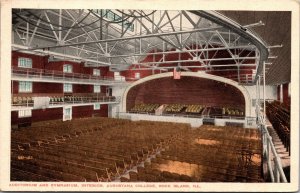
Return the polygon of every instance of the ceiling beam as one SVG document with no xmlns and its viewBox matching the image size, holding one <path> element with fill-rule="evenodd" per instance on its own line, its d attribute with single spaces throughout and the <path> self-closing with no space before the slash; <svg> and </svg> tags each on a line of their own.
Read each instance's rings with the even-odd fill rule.
<svg viewBox="0 0 300 193">
<path fill-rule="evenodd" d="M 153 37 L 157 37 L 168 36 L 178 34 L 183 34 L 197 32 L 202 32 L 210 30 L 216 30 L 221 28 L 223 27 L 219 26 L 217 27 L 205 28 L 189 30 L 185 31 L 169 32 L 164 33 L 160 33 L 141 35 L 133 36 L 120 38 L 116 38 L 110 39 L 93 41 L 85 42 L 74 43 L 62 45 L 50 46 L 46 46 L 33 48 L 29 48 L 26 50 L 33 50 L 44 49 L 48 49 L 61 47 L 78 46 L 76 45 L 91 44 L 100 43 L 111 42 L 127 40 L 138 39 L 148 38 Z"/>
<path fill-rule="evenodd" d="M 153 67 L 153 70 L 154 69 L 158 69 L 156 70 L 163 69 L 174 69 L 174 67 L 178 67 L 177 65 L 175 66 L 165 66 Z M 207 66 L 181 66 L 179 67 L 192 68 L 196 68 L 203 69 L 207 68 Z M 211 66 L 214 67 L 237 67 L 237 65 L 235 64 L 230 64 L 228 65 L 221 65 Z M 136 68 L 136 70 L 148 70 L 152 69 L 152 67 L 150 69 L 150 67 L 148 68 Z M 257 64 L 247 64 L 247 66 L 254 66 Z M 209 70 L 207 71 L 213 72 L 214 70 L 207 69 Z M 139 64 L 137 65 L 143 65 L 143 63 Z M 130 69 L 133 70 L 134 70 L 134 68 Z"/>
<path fill-rule="evenodd" d="M 246 46 L 231 46 L 227 48 L 225 47 L 208 48 L 194 49 L 188 49 L 180 51 L 166 51 L 162 52 L 144 53 L 134 53 L 126 55 L 119 55 L 103 56 L 104 55 L 98 57 L 100 58 L 103 57 L 113 58 L 120 57 L 125 57 L 140 56 L 155 55 L 166 54 L 183 53 L 195 52 L 208 51 L 224 50 L 231 49 L 240 49 L 244 48 L 252 50 L 255 49 L 255 46 L 248 45 Z"/>
<path fill-rule="evenodd" d="M 46 50 L 39 50 L 33 51 L 25 48 L 29 48 L 26 46 L 24 46 L 16 44 L 12 44 L 12 47 L 15 48 L 20 48 L 24 51 L 23 52 L 35 54 L 50 55 L 51 55 L 62 58 L 63 59 L 73 59 L 81 61 L 90 62 L 98 64 L 100 66 L 109 66 L 112 64 L 108 63 L 95 60 L 88 59 L 72 55 L 65 54 L 61 53 L 54 52 Z"/>
<path fill-rule="evenodd" d="M 141 63 L 143 62 L 137 63 L 133 63 L 136 64 L 163 64 L 180 63 L 184 63 L 182 62 L 189 63 L 196 63 L 200 61 L 198 60 L 173 60 L 175 61 L 170 61 L 154 62 L 147 62 Z M 250 64 L 252 65 L 246 64 L 242 64 L 236 63 L 238 64 L 230 65 L 219 65 L 215 64 L 210 66 L 211 67 L 216 67 L 220 66 L 224 67 L 231 66 L 256 66 L 256 64 Z M 212 59 L 201 59 L 204 61 L 217 61 L 234 60 L 231 58 L 216 58 Z M 254 57 L 246 57 L 249 59 L 257 59 Z M 125 64 L 123 63 L 113 63 L 116 64 Z M 208 66 L 203 66 L 206 67 Z"/>
</svg>

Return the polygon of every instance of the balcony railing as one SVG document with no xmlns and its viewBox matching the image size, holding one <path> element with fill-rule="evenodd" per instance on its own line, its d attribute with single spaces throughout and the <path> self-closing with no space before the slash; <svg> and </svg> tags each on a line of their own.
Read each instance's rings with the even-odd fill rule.
<svg viewBox="0 0 300 193">
<path fill-rule="evenodd" d="M 218 115 L 203 115 L 183 114 L 169 113 L 165 113 L 158 115 L 154 113 L 148 112 L 138 112 L 128 111 L 126 112 L 119 112 L 119 114 L 140 114 L 147 115 L 160 116 L 177 117 L 194 118 L 206 118 L 223 119 L 241 120 L 245 120 L 249 121 L 254 119 L 255 121 L 255 118 L 253 117 L 236 116 Z"/>
<path fill-rule="evenodd" d="M 117 82 L 121 82 L 125 81 L 123 80 L 117 79 L 119 80 L 114 79 L 114 77 L 102 76 L 96 76 L 87 74 L 77 73 L 66 73 L 61 71 L 42 69 L 30 68 L 26 68 L 12 67 L 12 76 L 26 78 L 30 78 L 49 79 L 53 80 L 78 81 L 92 82 L 101 81 Z"/>
<path fill-rule="evenodd" d="M 118 102 L 120 101 L 120 97 L 108 96 L 100 96 L 98 97 L 78 97 L 62 98 L 64 97 L 54 99 L 52 100 L 50 99 L 49 105 L 55 105 L 72 104 L 77 104 L 92 103 L 109 102 Z"/>
<path fill-rule="evenodd" d="M 97 103 L 105 103 L 105 102 L 109 103 L 114 102 L 118 102 L 120 101 L 120 97 L 108 96 L 92 96 L 94 97 L 88 96 L 66 96 L 58 97 L 53 96 L 55 97 L 50 97 L 49 106 L 59 106 L 77 104 Z M 10 104 L 14 107 L 33 107 L 34 105 L 34 96 L 32 97 L 16 97 L 16 96 L 12 98 L 12 104 Z"/>
<path fill-rule="evenodd" d="M 262 133 L 263 147 L 263 156 L 267 163 L 267 170 L 272 182 L 276 182 L 279 183 L 281 182 L 286 183 L 288 182 L 284 172 L 283 169 L 280 157 L 278 154 L 274 144 L 272 140 L 272 138 L 269 133 L 267 127 L 264 123 L 262 116 L 259 116 L 258 123 L 258 125 Z"/>
</svg>

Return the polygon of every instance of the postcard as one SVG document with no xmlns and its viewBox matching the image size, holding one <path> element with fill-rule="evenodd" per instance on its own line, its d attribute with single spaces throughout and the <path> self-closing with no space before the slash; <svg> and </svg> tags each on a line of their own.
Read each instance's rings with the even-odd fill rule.
<svg viewBox="0 0 300 193">
<path fill-rule="evenodd" d="M 299 11 L 300 5 L 298 1 L 253 0 L 249 1 L 162 0 L 158 1 L 136 0 L 104 1 L 62 0 L 1 0 L 1 25 L 0 102 L 1 142 L 0 191 L 79 191 L 206 192 L 210 191 L 227 192 L 289 192 L 299 190 Z"/>
</svg>

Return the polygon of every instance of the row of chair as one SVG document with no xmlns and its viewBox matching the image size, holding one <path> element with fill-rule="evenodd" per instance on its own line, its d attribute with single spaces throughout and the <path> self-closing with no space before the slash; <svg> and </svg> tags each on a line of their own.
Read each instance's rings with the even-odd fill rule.
<svg viewBox="0 0 300 193">
<path fill-rule="evenodd" d="M 115 98 L 116 97 L 111 97 L 103 95 L 98 96 L 94 95 L 96 96 L 68 96 L 60 97 L 56 96 L 50 97 L 50 103 L 54 103 L 67 102 L 73 102 L 71 103 L 78 102 L 88 102 L 99 101 L 114 100 Z"/>
<path fill-rule="evenodd" d="M 30 172 L 26 171 L 23 170 L 23 168 L 20 170 L 16 168 L 12 167 L 11 167 L 10 171 L 11 175 L 11 181 L 27 181 L 44 182 L 42 181 L 52 182 L 59 181 L 59 180 L 51 178 L 45 176 Z"/>
<path fill-rule="evenodd" d="M 32 106 L 34 101 L 33 102 L 33 98 L 29 96 L 27 97 L 23 96 L 25 97 L 17 96 L 19 97 L 14 96 L 16 97 L 12 97 L 12 105 L 21 105 Z"/>
<path fill-rule="evenodd" d="M 186 105 L 182 104 L 168 104 L 165 109 L 165 112 L 170 113 L 177 113 L 181 112 L 185 107 L 186 109 Z"/>
<path fill-rule="evenodd" d="M 129 111 L 134 112 L 142 112 L 153 113 L 155 110 L 156 109 L 161 105 L 158 104 L 137 104 Z"/>
<path fill-rule="evenodd" d="M 47 124 L 34 124 L 32 128 L 25 130 L 25 129 L 12 132 L 13 139 L 21 141 L 21 143 L 14 145 L 14 149 L 22 153 L 26 152 L 35 158 L 29 162 L 33 162 L 36 164 L 40 164 L 39 167 L 44 166 L 42 162 L 50 162 L 61 167 L 63 163 L 72 164 L 80 167 L 84 166 L 90 169 L 95 168 L 101 171 L 97 171 L 98 181 L 109 181 L 113 178 L 122 174 L 125 170 L 146 159 L 148 155 L 155 152 L 162 145 L 167 142 L 166 138 L 173 136 L 166 132 L 175 133 L 180 129 L 172 131 L 172 128 L 165 129 L 166 133 L 159 135 L 157 134 L 163 130 L 155 125 L 155 129 L 149 129 L 154 125 L 148 122 L 148 129 L 141 129 L 141 123 L 134 123 L 126 120 L 104 119 L 98 118 L 101 120 L 93 119 L 84 119 L 80 121 L 76 120 L 72 123 L 67 124 L 63 122 L 54 121 Z M 163 128 L 167 127 L 168 123 L 161 123 Z M 93 179 L 82 176 L 88 181 Z M 142 136 L 141 140 L 135 139 L 139 136 Z M 33 138 L 29 138 L 32 134 Z M 36 143 L 32 142 L 36 139 Z M 25 172 L 28 172 L 25 167 Z M 30 143 L 25 143 L 27 141 Z"/>
<path fill-rule="evenodd" d="M 30 172 L 38 175 L 45 176 L 48 178 L 55 179 L 59 181 L 70 181 L 70 182 L 74 181 L 78 181 L 82 182 L 86 181 L 86 179 L 80 176 L 75 175 L 63 172 L 59 172 L 53 169 L 54 168 L 49 169 L 45 167 L 37 166 L 28 161 L 18 160 L 16 159 L 11 162 L 11 167 L 14 168 L 24 171 Z"/>
<path fill-rule="evenodd" d="M 235 108 L 233 108 L 223 107 L 222 110 L 222 115 L 235 116 L 244 116 L 244 114 L 243 110 Z"/>
<path fill-rule="evenodd" d="M 209 126 L 202 126 L 200 130 L 195 130 L 191 133 L 185 133 L 170 144 L 166 150 L 161 152 L 161 156 L 151 161 L 151 166 L 152 176 L 144 175 L 141 179 L 149 181 L 164 180 L 159 177 L 163 173 L 169 172 L 171 176 L 169 180 L 170 181 L 175 178 L 175 181 L 181 181 L 179 176 L 183 174 L 190 174 L 189 176 L 191 181 L 196 181 L 207 182 L 214 181 L 216 182 L 221 181 L 236 182 L 234 181 L 258 182 L 263 180 L 260 174 L 261 169 L 259 159 L 261 159 L 260 140 L 258 131 L 254 129 L 243 129 L 228 127 L 224 128 Z M 217 141 L 220 143 L 197 143 L 201 140 L 213 141 Z M 204 136 L 208 137 L 207 133 L 211 133 L 210 138 L 203 138 Z M 232 139 L 224 141 L 224 133 L 227 139 Z M 196 139 L 195 136 L 201 137 Z"/>
<path fill-rule="evenodd" d="M 121 181 L 142 181 L 151 182 L 158 181 L 165 182 L 188 181 L 259 181 L 258 166 L 260 159 L 259 135 L 258 130 L 229 127 L 204 126 L 193 130 L 186 124 L 141 121 L 137 122 L 125 120 L 106 118 L 86 118 L 84 119 L 76 119 L 69 122 L 53 121 L 34 123 L 31 128 L 23 129 L 12 132 L 12 163 L 14 173 L 12 179 L 28 179 L 31 173 L 34 180 L 38 176 L 42 176 L 40 180 L 53 179 L 59 181 L 112 181 L 121 176 Z M 145 166 L 138 169 L 137 173 L 130 173 L 130 179 L 122 177 L 127 171 L 141 164 Z M 33 157 L 31 159 L 18 160 L 20 155 Z M 150 165 L 146 160 L 156 154 L 156 159 L 152 158 Z M 24 174 L 17 175 L 23 170 Z"/>
<path fill-rule="evenodd" d="M 272 112 L 276 118 L 277 120 L 278 118 L 278 121 L 282 122 L 285 126 L 290 127 L 290 111 L 287 109 L 280 103 L 276 101 L 271 102 L 273 103 L 267 102 L 267 104 L 269 111 L 273 111 Z"/>
<path fill-rule="evenodd" d="M 266 103 L 266 113 L 268 118 L 279 137 L 285 147 L 290 154 L 290 115 L 289 113 L 279 102 L 275 101 L 271 103 L 269 102 Z"/>
<path fill-rule="evenodd" d="M 115 97 L 111 96 L 111 97 L 103 95 L 98 96 L 96 95 L 92 96 L 52 96 L 50 97 L 50 101 L 51 105 L 53 103 L 74 102 L 89 102 L 98 101 L 115 100 Z M 24 97 L 18 96 L 14 96 L 16 97 L 12 97 L 12 105 L 17 106 L 25 106 L 23 105 L 29 106 L 33 106 L 34 100 L 32 96 L 22 96 Z"/>
<path fill-rule="evenodd" d="M 205 106 L 199 105 L 188 105 L 185 111 L 187 113 L 200 113 L 203 109 Z"/>
<path fill-rule="evenodd" d="M 239 108 L 229 107 L 213 107 L 209 106 L 207 107 L 203 105 L 193 104 L 188 105 L 186 104 L 166 104 L 163 113 L 173 113 L 177 114 L 178 113 L 197 114 L 209 116 L 216 116 L 220 117 L 225 116 L 236 116 L 241 117 L 239 116 L 244 116 L 244 111 Z M 129 111 L 132 112 L 138 112 L 142 113 L 143 112 L 152 113 L 161 105 L 155 104 L 137 104 Z"/>
</svg>

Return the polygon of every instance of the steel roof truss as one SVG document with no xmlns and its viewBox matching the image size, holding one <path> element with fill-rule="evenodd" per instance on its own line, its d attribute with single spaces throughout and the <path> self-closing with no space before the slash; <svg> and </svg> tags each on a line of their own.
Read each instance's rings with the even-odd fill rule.
<svg viewBox="0 0 300 193">
<path fill-rule="evenodd" d="M 83 27 L 79 28 L 82 29 L 83 32 L 93 41 L 93 40 L 98 41 L 98 39 L 96 36 L 95 39 L 91 37 L 92 36 L 88 33 L 87 32 Z M 80 26 L 83 24 L 79 23 L 78 22 L 68 10 L 66 10 L 66 11 L 73 20 L 74 21 Z M 100 43 L 96 43 L 97 47 L 103 52 L 101 53 L 105 53 L 105 52 L 101 44 Z"/>
<path fill-rule="evenodd" d="M 45 10 L 44 13 L 44 14 L 46 18 L 49 23 L 50 27 L 53 31 L 52 31 L 54 35 L 54 38 L 55 36 L 57 43 L 59 40 L 59 39 L 55 31 L 54 32 L 54 28 Z"/>
<path fill-rule="evenodd" d="M 65 41 L 69 34 L 72 30 L 72 28 L 77 22 L 82 15 L 83 14 L 83 10 L 81 10 L 78 15 L 76 19 L 71 21 L 73 21 L 73 22 L 70 28 L 65 35 L 62 40 L 62 42 L 66 42 Z"/>
</svg>

